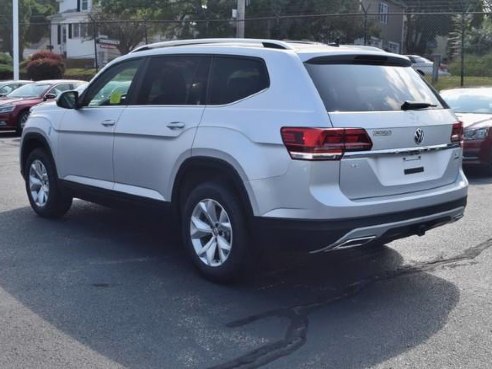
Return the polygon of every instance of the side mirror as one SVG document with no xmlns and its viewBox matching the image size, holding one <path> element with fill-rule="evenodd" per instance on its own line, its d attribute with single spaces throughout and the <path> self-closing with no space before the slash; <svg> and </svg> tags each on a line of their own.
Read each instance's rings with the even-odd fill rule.
<svg viewBox="0 0 492 369">
<path fill-rule="evenodd" d="M 46 94 L 43 99 L 45 101 L 49 100 L 54 99 L 57 97 L 56 94 L 52 93 L 48 93 L 50 94 Z"/>
<path fill-rule="evenodd" d="M 79 107 L 78 104 L 78 96 L 79 96 L 77 91 L 64 91 L 59 97 L 57 101 L 57 105 L 60 107 L 67 109 L 76 109 Z"/>
</svg>

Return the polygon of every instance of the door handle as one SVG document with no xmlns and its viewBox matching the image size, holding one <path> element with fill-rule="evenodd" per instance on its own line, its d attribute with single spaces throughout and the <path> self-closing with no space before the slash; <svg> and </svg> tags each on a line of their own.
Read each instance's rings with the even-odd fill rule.
<svg viewBox="0 0 492 369">
<path fill-rule="evenodd" d="M 114 126 L 116 122 L 115 120 L 107 119 L 109 120 L 105 120 L 101 122 L 102 125 L 106 127 L 113 126 Z"/>
<path fill-rule="evenodd" d="M 185 127 L 185 123 L 181 122 L 172 122 L 168 124 L 167 123 L 167 127 L 172 130 L 174 130 L 183 129 Z"/>
</svg>

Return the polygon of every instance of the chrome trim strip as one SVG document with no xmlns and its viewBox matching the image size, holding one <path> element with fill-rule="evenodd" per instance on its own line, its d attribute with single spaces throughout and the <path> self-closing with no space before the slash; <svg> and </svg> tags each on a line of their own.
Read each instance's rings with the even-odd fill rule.
<svg viewBox="0 0 492 369">
<path fill-rule="evenodd" d="M 366 237 L 352 238 L 335 247 L 336 250 L 345 249 L 361 246 L 372 241 L 377 237 L 375 236 L 368 236 Z"/>
<path fill-rule="evenodd" d="M 462 206 L 451 210 L 421 217 L 414 218 L 397 222 L 381 224 L 367 227 L 353 229 L 335 242 L 327 246 L 317 250 L 311 251 L 309 252 L 312 254 L 334 250 L 338 247 L 347 243 L 358 239 L 371 237 L 375 240 L 385 234 L 389 230 L 400 227 L 430 221 L 445 217 L 450 217 L 449 223 L 455 222 L 463 217 L 465 207 Z"/>
<path fill-rule="evenodd" d="M 314 153 L 294 152 L 290 152 L 290 154 L 293 159 L 302 160 L 337 160 L 341 159 L 343 155 L 339 154 L 325 153 Z"/>
<path fill-rule="evenodd" d="M 425 152 L 430 152 L 446 150 L 451 149 L 458 148 L 461 146 L 455 142 L 451 144 L 442 144 L 429 146 L 408 148 L 394 149 L 379 150 L 359 152 L 346 152 L 344 155 L 345 158 L 353 158 L 375 156 L 379 156 L 398 155 L 405 154 L 409 155 L 413 154 L 417 154 Z"/>
</svg>

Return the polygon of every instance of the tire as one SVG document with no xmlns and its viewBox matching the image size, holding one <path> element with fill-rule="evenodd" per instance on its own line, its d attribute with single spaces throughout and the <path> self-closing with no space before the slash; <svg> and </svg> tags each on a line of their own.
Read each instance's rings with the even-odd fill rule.
<svg viewBox="0 0 492 369">
<path fill-rule="evenodd" d="M 31 206 L 36 213 L 42 217 L 49 218 L 58 218 L 64 215 L 70 208 L 73 200 L 71 196 L 63 191 L 59 185 L 55 166 L 51 157 L 43 149 L 35 149 L 29 154 L 24 168 L 26 192 Z"/>
<path fill-rule="evenodd" d="M 484 171 L 485 175 L 490 176 L 492 176 L 492 151 L 489 156 L 489 163 L 484 167 Z"/>
<path fill-rule="evenodd" d="M 227 186 L 219 182 L 208 182 L 197 185 L 188 192 L 188 196 L 182 203 L 182 238 L 186 248 L 194 264 L 202 275 L 212 281 L 222 283 L 235 281 L 241 278 L 249 265 L 252 253 L 249 244 L 249 234 L 246 214 L 237 195 Z"/>
<path fill-rule="evenodd" d="M 16 130 L 16 134 L 21 137 L 24 126 L 27 120 L 29 115 L 29 111 L 24 111 L 20 113 L 17 120 Z"/>
</svg>

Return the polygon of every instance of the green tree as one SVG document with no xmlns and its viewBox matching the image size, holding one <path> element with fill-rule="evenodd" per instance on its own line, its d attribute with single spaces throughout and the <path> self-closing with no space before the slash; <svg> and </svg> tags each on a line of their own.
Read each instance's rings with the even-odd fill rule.
<svg viewBox="0 0 492 369">
<path fill-rule="evenodd" d="M 9 53 L 13 57 L 12 22 L 12 1 L 0 1 L 0 37 L 3 41 L 0 48 L 0 51 L 4 51 Z M 32 7 L 32 0 L 19 0 L 19 39 L 20 41 L 19 50 L 21 58 L 23 53 L 26 38 L 29 28 L 29 23 L 32 12 L 31 5 Z"/>
<path fill-rule="evenodd" d="M 179 22 L 168 28 L 167 36 L 170 38 L 195 38 L 199 37 L 203 38 L 212 37 L 231 37 L 235 35 L 235 26 L 232 21 L 231 16 L 232 9 L 236 7 L 236 0 L 192 0 L 190 1 L 183 1 L 180 5 L 174 8 L 174 16 Z"/>
<path fill-rule="evenodd" d="M 248 36 L 287 39 L 305 39 L 325 42 L 339 40 L 349 44 L 355 39 L 363 35 L 363 15 L 358 16 L 348 15 L 360 12 L 360 1 L 354 0 L 255 0 L 248 9 L 248 17 L 276 17 L 263 21 L 252 21 L 247 23 L 246 32 Z M 289 16 L 301 15 L 320 15 L 322 14 L 331 14 L 325 17 L 297 17 L 289 18 Z"/>
<path fill-rule="evenodd" d="M 40 41 L 44 37 L 49 36 L 49 30 L 50 22 L 48 16 L 56 13 L 58 9 L 58 4 L 56 0 L 31 0 L 31 15 L 29 21 L 29 25 L 26 36 L 26 42 L 31 43 L 35 43 Z"/>
<path fill-rule="evenodd" d="M 450 55 L 453 57 L 460 57 L 462 50 L 466 54 L 472 54 L 476 56 L 482 56 L 492 51 L 492 20 L 490 16 L 484 16 L 480 25 L 476 26 L 473 26 L 472 21 L 472 15 L 468 14 L 460 14 L 453 17 L 453 30 L 450 34 L 449 41 Z"/>
<path fill-rule="evenodd" d="M 147 38 L 148 34 L 155 32 L 165 33 L 169 23 L 165 22 L 161 24 L 155 22 L 158 20 L 164 20 L 175 19 L 180 9 L 188 5 L 191 1 L 187 1 L 175 2 L 171 0 L 101 0 L 95 8 L 91 16 L 96 25 L 98 33 L 120 41 L 119 42 L 118 49 L 122 54 L 126 54 Z"/>
<path fill-rule="evenodd" d="M 417 0 L 407 0 L 407 30 L 406 45 L 407 53 L 427 54 L 429 50 L 429 47 L 438 35 L 447 35 L 454 30 L 453 15 L 448 13 L 454 12 L 458 14 L 483 11 L 484 0 L 455 0 L 439 1 Z M 472 25 L 476 25 L 480 24 L 483 17 L 481 14 L 470 15 L 468 22 Z M 447 12 L 443 14 L 435 14 L 443 11 Z"/>
</svg>

